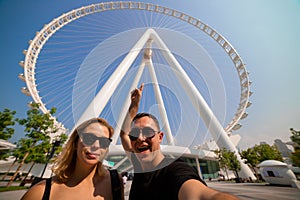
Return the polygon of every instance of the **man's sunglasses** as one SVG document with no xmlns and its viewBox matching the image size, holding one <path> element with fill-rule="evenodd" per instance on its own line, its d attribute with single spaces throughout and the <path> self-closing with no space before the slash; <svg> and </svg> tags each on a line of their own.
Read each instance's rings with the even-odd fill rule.
<svg viewBox="0 0 300 200">
<path fill-rule="evenodd" d="M 156 135 L 154 134 L 160 131 L 156 131 L 150 127 L 144 127 L 142 128 L 132 128 L 129 134 L 129 137 L 131 141 L 133 141 L 137 140 L 141 132 L 143 134 L 141 135 L 147 139 L 150 139 L 154 137 Z"/>
<path fill-rule="evenodd" d="M 108 148 L 112 140 L 111 138 L 103 137 L 98 137 L 95 135 L 91 133 L 84 133 L 80 135 L 80 137 L 82 141 L 86 146 L 90 146 L 96 142 L 94 141 L 97 141 L 98 139 L 101 148 Z"/>
</svg>

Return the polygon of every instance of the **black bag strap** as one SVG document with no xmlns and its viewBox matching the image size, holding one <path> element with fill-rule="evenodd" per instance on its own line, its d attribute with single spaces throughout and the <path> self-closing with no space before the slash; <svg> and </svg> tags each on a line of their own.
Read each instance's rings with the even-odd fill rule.
<svg viewBox="0 0 300 200">
<path fill-rule="evenodd" d="M 118 173 L 117 170 L 113 169 L 114 170 L 108 170 L 110 171 L 111 183 L 113 198 L 113 200 L 119 200 L 123 199 L 121 197 L 122 194 L 121 191 L 121 187 L 120 178 Z"/>
<path fill-rule="evenodd" d="M 51 188 L 52 177 L 51 177 L 47 179 L 46 178 L 46 182 L 44 194 L 42 198 L 42 200 L 49 200 Z"/>
</svg>

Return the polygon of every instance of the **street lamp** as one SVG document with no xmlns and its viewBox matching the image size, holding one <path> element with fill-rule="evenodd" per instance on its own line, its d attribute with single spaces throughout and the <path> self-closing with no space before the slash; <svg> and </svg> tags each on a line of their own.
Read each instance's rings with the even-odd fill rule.
<svg viewBox="0 0 300 200">
<path fill-rule="evenodd" d="M 60 146 L 61 141 L 59 140 L 55 140 L 52 144 L 52 148 L 47 160 L 47 161 L 45 165 L 42 173 L 40 177 L 42 179 L 48 164 L 52 157 L 53 157 L 56 147 Z"/>
</svg>

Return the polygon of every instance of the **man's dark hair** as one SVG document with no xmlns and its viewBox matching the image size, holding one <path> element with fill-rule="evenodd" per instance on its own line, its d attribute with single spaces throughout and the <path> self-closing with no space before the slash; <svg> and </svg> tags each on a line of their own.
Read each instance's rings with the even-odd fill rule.
<svg viewBox="0 0 300 200">
<path fill-rule="evenodd" d="M 133 118 L 132 122 L 134 122 L 138 119 L 142 118 L 143 117 L 148 117 L 154 120 L 154 121 L 157 126 L 158 130 L 160 130 L 160 128 L 158 120 L 155 116 L 149 113 L 142 112 L 144 113 L 139 113 Z"/>
</svg>

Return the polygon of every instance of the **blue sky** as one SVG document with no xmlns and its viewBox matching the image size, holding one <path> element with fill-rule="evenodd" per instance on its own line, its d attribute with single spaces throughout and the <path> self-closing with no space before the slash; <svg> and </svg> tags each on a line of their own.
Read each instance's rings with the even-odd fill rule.
<svg viewBox="0 0 300 200">
<path fill-rule="evenodd" d="M 152 1 L 147 2 L 163 5 L 185 13 L 198 19 L 212 27 L 224 36 L 236 49 L 246 64 L 247 69 L 250 73 L 250 78 L 253 83 L 250 89 L 254 92 L 251 98 L 252 105 L 247 111 L 250 115 L 240 123 L 244 126 L 239 130 L 234 132 L 242 136 L 239 146 L 243 148 L 252 146 L 262 141 L 272 144 L 275 139 L 280 139 L 288 142 L 290 135 L 289 128 L 300 129 L 300 91 L 299 77 L 300 71 L 300 1 L 292 0 L 263 0 L 248 0 L 244 1 L 234 0 L 223 1 L 219 0 L 208 1 L 204 0 L 175 1 L 171 0 Z M 48 23 L 54 18 L 73 9 L 101 1 L 78 1 L 56 0 L 49 1 L 43 0 L 38 1 L 30 0 L 25 1 L 17 0 L 0 0 L 0 17 L 1 32 L 0 43 L 1 55 L 1 88 L 0 109 L 9 108 L 17 111 L 17 117 L 24 117 L 28 109 L 27 104 L 31 99 L 20 92 L 20 88 L 26 85 L 18 78 L 18 74 L 22 72 L 22 68 L 18 65 L 19 61 L 24 60 L 23 49 L 28 49 L 28 41 L 34 38 L 35 32 L 41 30 L 44 24 Z M 19 127 L 11 141 L 17 141 L 24 133 Z"/>
</svg>

